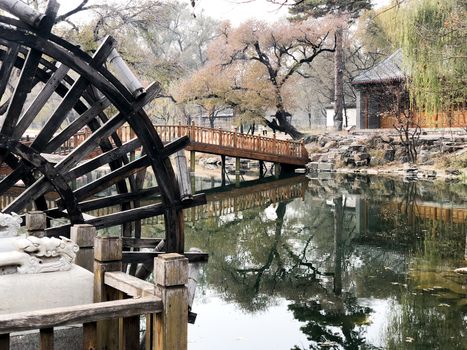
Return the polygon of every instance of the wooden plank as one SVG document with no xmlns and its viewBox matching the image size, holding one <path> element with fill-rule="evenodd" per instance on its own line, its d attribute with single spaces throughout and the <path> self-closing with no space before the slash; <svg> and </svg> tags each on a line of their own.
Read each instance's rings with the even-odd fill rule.
<svg viewBox="0 0 467 350">
<path fill-rule="evenodd" d="M 5 350 L 9 350 L 10 348 L 10 334 L 8 333 L 2 333 L 4 334 L 0 334 L 0 349 Z"/>
<path fill-rule="evenodd" d="M 54 329 L 52 328 L 41 328 L 40 331 L 40 350 L 53 350 L 54 348 Z"/>
<path fill-rule="evenodd" d="M 7 333 L 30 330 L 41 328 L 46 328 L 93 322 L 113 318 L 127 317 L 151 313 L 157 313 L 161 312 L 163 308 L 161 299 L 156 297 L 143 297 L 145 298 L 119 300 L 65 307 L 54 308 L 29 312 L 16 313 L 0 315 L 0 333 Z"/>
<path fill-rule="evenodd" d="M 83 324 L 83 349 L 86 350 L 93 350 L 97 349 L 97 323 L 95 322 L 87 322 Z"/>
<path fill-rule="evenodd" d="M 154 288 L 154 284 L 140 279 L 136 277 L 130 275 L 123 272 L 106 272 L 104 276 L 104 283 L 109 286 L 122 292 L 131 297 L 142 297 L 154 295 L 155 291 Z"/>
<path fill-rule="evenodd" d="M 123 248 L 154 248 L 164 239 L 160 238 L 138 238 L 124 237 L 122 238 L 123 242 Z"/>
<path fill-rule="evenodd" d="M 140 315 L 136 316 L 128 317 L 123 318 L 122 323 L 121 338 L 122 336 L 122 343 L 120 348 L 123 350 L 133 350 L 138 348 L 140 344 Z"/>
<path fill-rule="evenodd" d="M 156 257 L 162 254 L 167 254 L 164 252 L 122 252 L 122 263 L 145 263 L 152 264 L 155 257 Z M 188 258 L 189 262 L 208 262 L 209 256 L 207 253 L 189 252 L 185 252 L 183 255 Z"/>
</svg>

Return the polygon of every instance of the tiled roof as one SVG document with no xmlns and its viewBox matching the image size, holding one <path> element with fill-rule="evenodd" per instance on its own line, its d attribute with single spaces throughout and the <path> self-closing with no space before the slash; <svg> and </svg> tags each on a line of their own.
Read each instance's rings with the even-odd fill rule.
<svg viewBox="0 0 467 350">
<path fill-rule="evenodd" d="M 352 84 L 356 85 L 359 84 L 367 84 L 387 82 L 396 81 L 401 81 L 405 80 L 406 75 L 402 67 L 402 52 L 400 48 L 391 55 L 370 69 L 362 73 L 353 79 Z"/>
</svg>

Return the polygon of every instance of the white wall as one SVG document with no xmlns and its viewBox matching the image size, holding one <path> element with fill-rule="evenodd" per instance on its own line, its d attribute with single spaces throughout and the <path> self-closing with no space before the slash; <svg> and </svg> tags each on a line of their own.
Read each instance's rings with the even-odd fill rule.
<svg viewBox="0 0 467 350">
<path fill-rule="evenodd" d="M 356 108 L 347 108 L 346 110 L 348 121 L 348 125 L 345 125 L 345 114 L 343 117 L 343 128 L 347 127 L 348 126 L 356 126 Z M 334 110 L 330 108 L 326 108 L 326 127 L 328 128 L 332 128 L 334 127 L 334 123 L 333 119 L 334 115 Z"/>
</svg>

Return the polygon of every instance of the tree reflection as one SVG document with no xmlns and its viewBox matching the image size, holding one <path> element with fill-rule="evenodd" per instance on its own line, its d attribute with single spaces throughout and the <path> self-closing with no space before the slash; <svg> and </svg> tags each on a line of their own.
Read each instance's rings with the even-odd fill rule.
<svg viewBox="0 0 467 350">
<path fill-rule="evenodd" d="M 461 345 L 466 335 L 465 280 L 453 280 L 452 271 L 453 261 L 462 261 L 465 249 L 465 223 L 436 220 L 422 216 L 422 206 L 437 206 L 436 198 L 452 199 L 456 206 L 463 202 L 458 195 L 432 185 L 355 178 L 348 182 L 328 182 L 324 188 L 318 183 L 308 191 L 303 202 L 298 199 L 191 224 L 192 234 L 187 235 L 187 245 L 199 247 L 210 253 L 209 263 L 205 268 L 205 284 L 219 293 L 225 301 L 234 303 L 244 310 L 251 312 L 262 310 L 275 303 L 278 297 L 286 299 L 295 319 L 303 323 L 301 330 L 307 336 L 309 349 L 333 348 L 338 349 L 373 349 L 366 337 L 368 323 L 379 316 L 389 322 L 386 328 L 377 330 L 381 338 L 378 344 L 385 349 L 425 349 L 444 341 L 447 349 L 462 349 Z M 384 310 L 378 309 L 378 316 L 369 306 L 368 300 L 384 301 Z M 346 196 L 339 195 L 339 189 L 344 187 Z M 345 202 L 350 199 L 352 206 Z"/>
</svg>

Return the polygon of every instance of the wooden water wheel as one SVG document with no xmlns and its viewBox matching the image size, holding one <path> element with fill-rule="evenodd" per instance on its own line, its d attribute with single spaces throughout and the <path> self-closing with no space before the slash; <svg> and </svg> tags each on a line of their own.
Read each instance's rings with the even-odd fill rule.
<svg viewBox="0 0 467 350">
<path fill-rule="evenodd" d="M 17 1 L 1 0 L 0 6 L 19 19 L 0 16 L 0 96 L 1 100 L 0 161 L 9 168 L 8 175 L 0 181 L 0 194 L 5 194 L 20 183 L 24 184 L 24 189 L 15 200 L 2 208 L 2 212 L 22 212 L 33 203 L 36 210 L 45 211 L 49 218 L 62 218 L 64 223 L 47 229 L 47 235 L 67 235 L 71 224 L 88 223 L 99 228 L 120 227 L 124 236 L 140 237 L 142 219 L 158 215 L 164 215 L 166 238 L 166 251 L 183 252 L 183 209 L 205 202 L 204 196 L 185 197 L 181 200 L 179 183 L 168 156 L 181 150 L 188 143 L 186 136 L 164 145 L 159 137 L 143 107 L 157 95 L 160 89 L 157 83 L 142 87 L 115 50 L 116 41 L 108 36 L 91 57 L 74 45 L 50 33 L 59 6 L 55 0 L 50 0 L 44 15 Z M 135 137 L 123 143 L 120 136 L 122 126 L 129 128 Z M 146 170 L 154 173 L 157 185 L 145 186 L 144 175 Z M 25 139 L 32 126 L 41 125 L 34 137 Z M 76 144 L 76 135 L 82 132 L 87 129 L 86 138 Z M 79 179 L 87 176 L 93 180 L 81 185 Z M 104 173 L 96 178 L 97 169 L 105 169 Z M 99 209 L 117 208 L 104 214 Z M 110 189 L 107 196 L 95 196 Z M 105 66 L 112 63 L 112 74 Z M 70 141 L 74 138 L 75 143 L 70 150 Z M 7 89 L 14 86 L 9 95 Z"/>
</svg>

